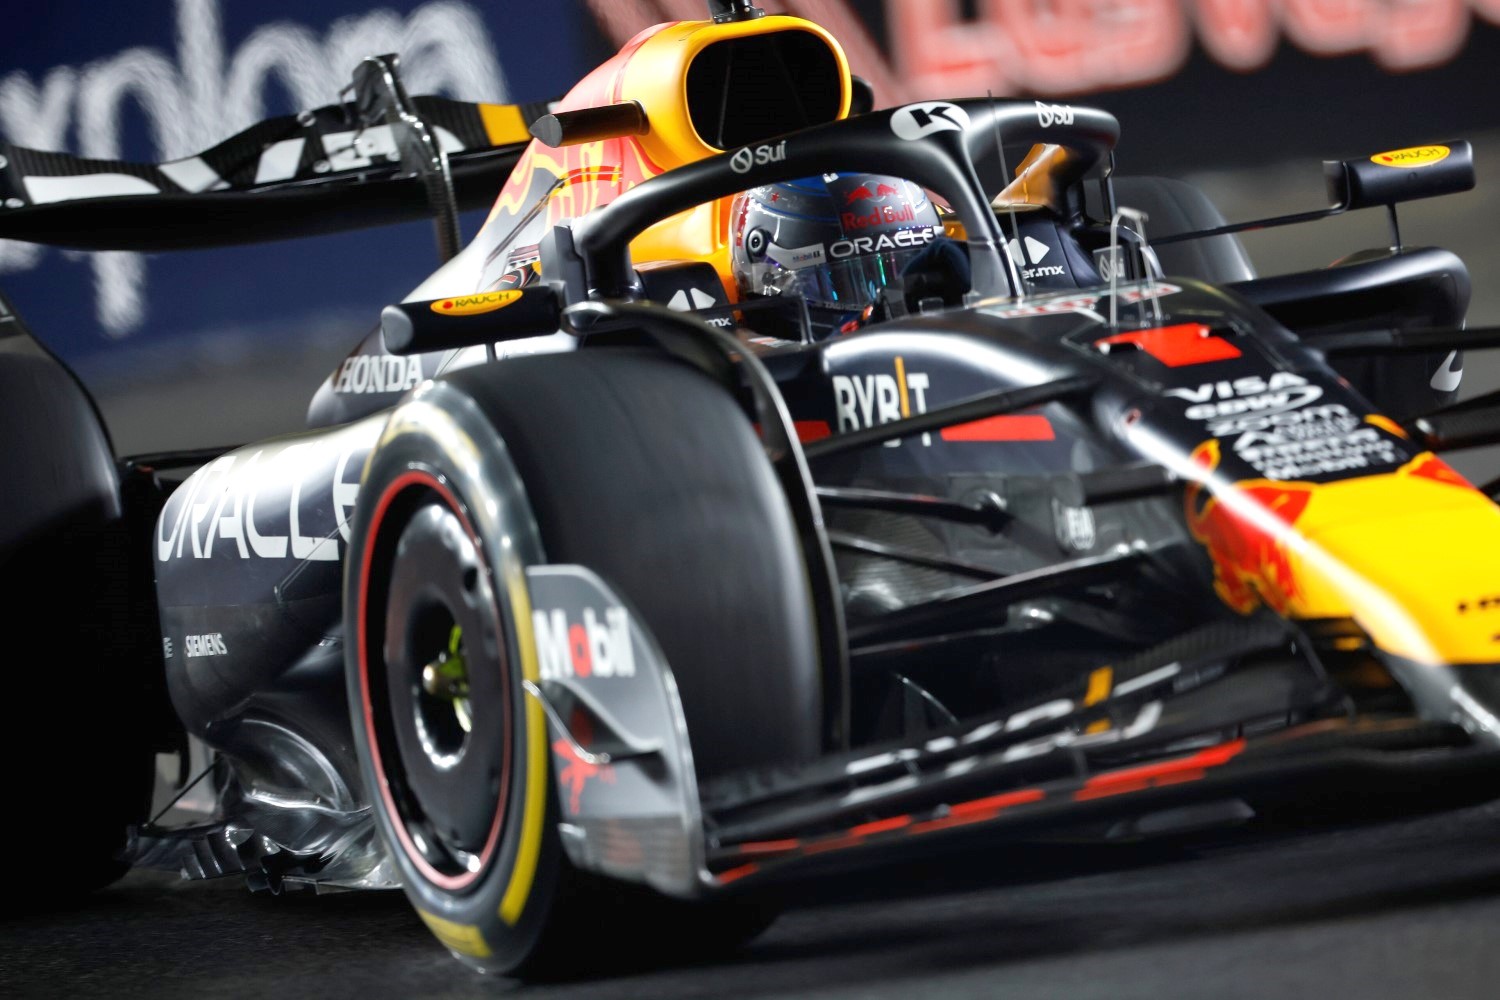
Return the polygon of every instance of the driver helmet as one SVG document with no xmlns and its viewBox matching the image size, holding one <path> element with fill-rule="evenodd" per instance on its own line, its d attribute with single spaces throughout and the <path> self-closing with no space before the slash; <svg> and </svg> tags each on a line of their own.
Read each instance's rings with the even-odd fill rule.
<svg viewBox="0 0 1500 1000">
<path fill-rule="evenodd" d="M 944 232 L 937 210 L 919 185 L 899 178 L 861 173 L 830 174 L 754 188 L 737 195 L 732 207 L 731 257 L 733 274 L 742 296 L 801 295 L 810 308 L 858 315 L 875 300 L 881 288 L 899 279 L 907 265 Z"/>
</svg>

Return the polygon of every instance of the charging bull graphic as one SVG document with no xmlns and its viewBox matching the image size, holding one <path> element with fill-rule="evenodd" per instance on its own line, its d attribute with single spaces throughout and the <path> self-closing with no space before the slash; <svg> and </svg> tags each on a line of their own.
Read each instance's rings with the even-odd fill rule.
<svg viewBox="0 0 1500 1000">
<path fill-rule="evenodd" d="M 1194 538 L 1206 547 L 1215 568 L 1215 590 L 1224 602 L 1239 613 L 1248 614 L 1263 602 L 1279 614 L 1285 614 L 1299 594 L 1297 574 L 1286 548 L 1285 532 L 1294 528 L 1317 487 L 1311 484 L 1284 484 L 1265 481 L 1238 483 L 1236 502 L 1223 500 L 1196 484 L 1190 488 L 1186 501 L 1188 525 Z M 1194 452 L 1193 461 L 1209 472 L 1219 467 L 1221 445 L 1217 439 L 1204 443 Z"/>
<path fill-rule="evenodd" d="M 1350 619 L 1362 626 L 1378 649 L 1402 660 L 1431 665 L 1490 664 L 1500 660 L 1500 631 L 1476 611 L 1492 592 L 1500 594 L 1500 570 L 1469 558 L 1475 546 L 1500 542 L 1500 514 L 1493 503 L 1435 455 L 1422 453 L 1394 472 L 1321 483 L 1250 480 L 1212 489 L 1201 482 L 1190 487 L 1185 499 L 1188 528 L 1205 548 L 1214 568 L 1216 593 L 1232 609 L 1246 615 L 1263 605 L 1292 619 Z M 1194 452 L 1193 461 L 1209 475 L 1220 466 L 1220 442 L 1211 439 Z"/>
</svg>

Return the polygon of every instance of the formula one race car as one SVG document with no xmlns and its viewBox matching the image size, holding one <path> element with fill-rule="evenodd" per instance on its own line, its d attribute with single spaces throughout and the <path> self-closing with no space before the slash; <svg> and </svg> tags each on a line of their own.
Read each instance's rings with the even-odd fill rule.
<svg viewBox="0 0 1500 1000">
<path fill-rule="evenodd" d="M 1185 184 L 1112 177 L 1118 122 L 1087 107 L 965 98 L 874 110 L 834 39 L 814 24 L 719 0 L 707 20 L 651 28 L 552 106 L 501 108 L 405 95 L 392 56 L 361 65 L 350 102 L 264 123 L 193 159 L 158 165 L 107 163 L 6 147 L 0 235 L 90 249 L 159 249 L 270 238 L 435 213 L 446 261 L 317 390 L 304 433 L 223 452 L 117 457 L 84 389 L 7 311 L 0 318 L 0 450 L 8 475 L 0 534 L 13 706 L 68 712 L 66 740 L 9 727 L 6 745 L 30 819 L 6 824 L 9 858 L 55 858 L 19 879 L 45 891 L 102 883 L 130 863 L 285 886 L 402 887 L 439 941 L 475 968 L 510 971 L 544 962 L 582 921 L 641 928 L 684 949 L 735 944 L 766 925 L 766 889 L 832 866 L 868 865 L 961 842 L 1134 823 L 1202 802 L 1273 814 L 1500 795 L 1500 509 L 1434 453 L 1500 439 L 1500 400 L 1451 401 L 1460 350 L 1500 346 L 1500 331 L 1464 329 L 1468 272 L 1450 252 L 1402 247 L 1356 254 L 1322 271 L 1256 278 L 1224 219 Z M 1475 182 L 1469 145 L 1451 142 L 1326 164 L 1334 206 L 1295 220 L 1466 189 Z M 213 750 L 214 815 L 184 828 L 144 822 L 152 756 L 185 733 Z M 483 231 L 459 252 L 455 214 L 500 190 Z"/>
</svg>

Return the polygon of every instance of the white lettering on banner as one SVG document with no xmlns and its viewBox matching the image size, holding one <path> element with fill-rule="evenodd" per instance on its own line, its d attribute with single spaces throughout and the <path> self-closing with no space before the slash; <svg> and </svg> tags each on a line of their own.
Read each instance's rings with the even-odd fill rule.
<svg viewBox="0 0 1500 1000">
<path fill-rule="evenodd" d="M 508 90 L 487 29 L 490 14 L 463 0 L 431 0 L 403 16 L 383 9 L 341 18 L 321 37 L 301 24 L 285 20 L 259 25 L 231 52 L 226 52 L 220 0 L 176 0 L 176 56 L 151 47 L 134 47 L 76 69 L 65 65 L 48 71 L 39 86 L 22 70 L 0 78 L 0 134 L 15 144 L 43 150 L 68 151 L 68 132 L 76 126 L 78 154 L 89 158 L 120 159 L 124 148 L 122 123 L 143 112 L 156 161 L 175 160 L 204 150 L 266 117 L 266 92 L 282 88 L 300 110 L 334 103 L 360 60 L 373 53 L 402 52 L 405 87 L 412 94 L 443 93 L 469 100 L 504 102 Z M 140 326 L 146 317 L 145 257 L 136 253 L 89 253 L 95 276 L 98 321 L 111 336 L 124 336 Z M 0 274 L 31 269 L 44 257 L 41 247 L 0 240 Z"/>
<path fill-rule="evenodd" d="M 1169 388 L 1164 394 L 1191 402 L 1184 412 L 1186 419 L 1209 422 L 1209 433 L 1217 437 L 1268 425 L 1267 420 L 1274 415 L 1297 410 L 1320 399 L 1323 394 L 1323 387 L 1309 384 L 1305 378 L 1290 372 L 1276 372 L 1268 379 L 1257 376 L 1200 385 L 1196 388 Z"/>
<path fill-rule="evenodd" d="M 374 437 L 369 433 L 342 432 L 331 437 L 266 448 L 223 456 L 196 472 L 169 501 L 168 512 L 159 521 L 156 542 L 157 559 L 226 557 L 280 559 L 290 556 L 299 560 L 336 561 L 351 538 L 348 517 L 357 500 L 363 457 Z M 332 508 L 333 522 L 327 535 L 306 533 L 303 506 L 310 498 L 309 510 Z M 257 515 L 262 490 L 269 485 L 279 491 L 290 489 L 289 503 L 276 511 L 274 527 L 266 522 L 272 517 L 264 510 Z"/>
<path fill-rule="evenodd" d="M 423 380 L 419 356 L 360 355 L 345 359 L 334 379 L 334 392 L 341 394 L 354 394 L 403 392 L 415 387 Z"/>
<path fill-rule="evenodd" d="M 1075 118 L 1073 107 L 1066 105 L 1054 105 L 1039 101 L 1034 102 L 1040 127 L 1048 128 L 1054 125 L 1073 125 Z"/>
<path fill-rule="evenodd" d="M 930 243 L 944 232 L 940 226 L 922 229 L 906 229 L 871 237 L 862 236 L 835 242 L 828 247 L 829 256 L 836 260 L 843 259 L 859 254 L 867 254 L 898 249 L 918 248 Z"/>
<path fill-rule="evenodd" d="M 731 169 L 737 173 L 746 173 L 754 167 L 784 161 L 786 153 L 786 143 L 783 141 L 773 146 L 769 145 L 742 148 L 732 156 L 730 163 Z"/>
<path fill-rule="evenodd" d="M 898 137 L 906 141 L 915 141 L 942 131 L 965 131 L 970 125 L 969 116 L 961 107 L 944 102 L 931 102 L 900 108 L 891 117 L 891 128 Z"/>
<path fill-rule="evenodd" d="M 1268 480 L 1292 480 L 1400 463 L 1407 457 L 1397 440 L 1367 425 L 1343 404 L 1320 402 L 1325 390 L 1292 372 L 1276 372 L 1268 378 L 1259 376 L 1167 389 L 1164 394 L 1186 401 L 1185 418 L 1205 422 L 1211 435 L 1229 440 L 1234 453 Z"/>
<path fill-rule="evenodd" d="M 1410 0 L 1401 4 L 1372 0 L 1168 0 L 1073 0 L 1059 5 L 1030 0 L 978 3 L 978 17 L 966 21 L 956 0 L 886 0 L 892 76 L 906 85 L 900 93 L 881 93 L 880 98 L 894 103 L 931 93 L 1062 94 L 1139 85 L 1169 77 L 1183 67 L 1195 36 L 1212 59 L 1237 72 L 1259 69 L 1269 62 L 1283 36 L 1307 53 L 1324 57 L 1366 52 L 1384 69 L 1408 71 L 1442 64 L 1458 53 L 1467 37 L 1471 13 L 1500 24 L 1500 4 L 1493 0 Z"/>
<path fill-rule="evenodd" d="M 832 378 L 839 433 L 868 428 L 902 419 L 908 416 L 927 412 L 926 395 L 930 382 L 927 373 L 906 371 L 904 363 L 897 366 L 895 375 L 880 373 L 864 375 L 836 375 Z M 924 432 L 921 436 L 923 446 L 931 446 L 931 432 Z M 885 447 L 893 448 L 901 446 L 901 438 L 884 442 Z M 906 409 L 903 413 L 903 399 Z"/>
<path fill-rule="evenodd" d="M 188 635 L 184 637 L 185 657 L 192 658 L 227 655 L 227 648 L 221 633 L 211 633 L 198 635 Z"/>
<path fill-rule="evenodd" d="M 603 622 L 593 608 L 584 608 L 581 622 L 570 624 L 563 609 L 533 609 L 532 622 L 539 663 L 539 675 L 542 680 L 559 680 L 577 677 L 630 677 L 635 675 L 630 619 L 624 608 L 612 606 L 605 609 Z"/>
</svg>

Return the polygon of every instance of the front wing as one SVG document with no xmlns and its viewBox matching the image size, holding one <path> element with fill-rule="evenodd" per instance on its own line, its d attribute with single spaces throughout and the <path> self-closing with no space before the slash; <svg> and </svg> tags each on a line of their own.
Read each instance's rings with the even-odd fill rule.
<svg viewBox="0 0 1500 1000">
<path fill-rule="evenodd" d="M 687 732 L 670 670 L 623 600 L 584 567 L 529 568 L 538 633 L 579 631 L 566 646 L 539 641 L 541 678 L 527 690 L 548 709 L 565 847 L 575 865 L 686 897 L 807 877 L 827 868 L 872 865 L 962 842 L 1056 832 L 1138 817 L 1195 802 L 1239 799 L 1258 809 L 1314 804 L 1320 814 L 1475 801 L 1500 796 L 1500 750 L 1479 746 L 1460 726 L 1399 715 L 1358 715 L 1312 657 L 1297 654 L 1306 637 L 1270 616 L 1206 626 L 1088 678 L 1084 689 L 1006 713 L 926 732 L 919 737 L 826 757 L 800 767 L 732 774 L 697 787 Z"/>
</svg>

